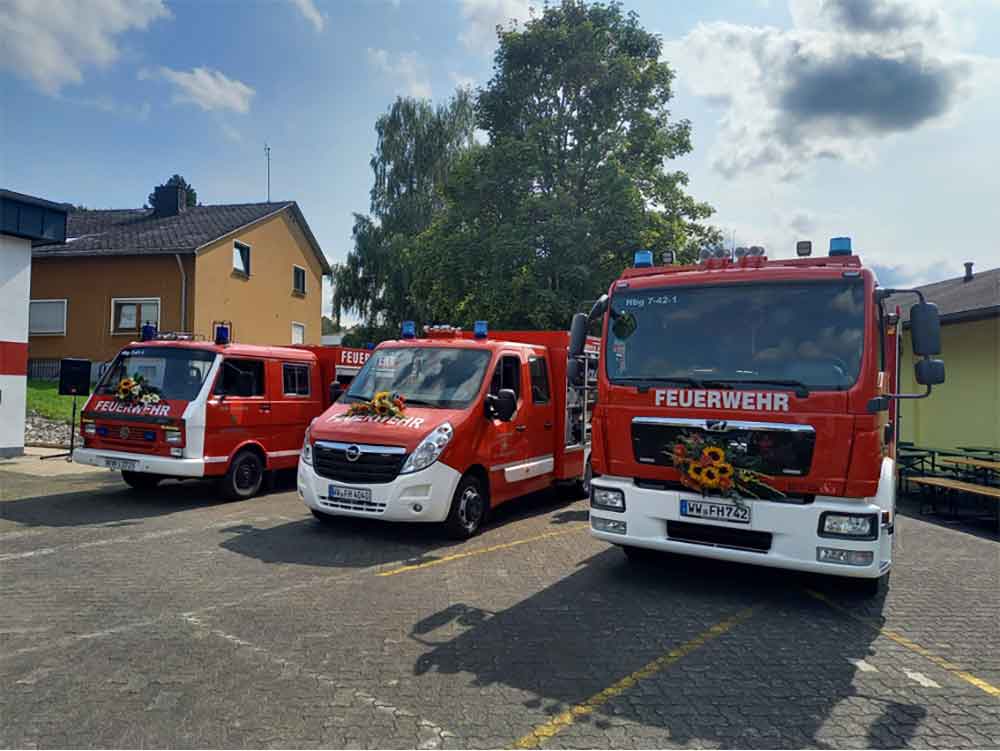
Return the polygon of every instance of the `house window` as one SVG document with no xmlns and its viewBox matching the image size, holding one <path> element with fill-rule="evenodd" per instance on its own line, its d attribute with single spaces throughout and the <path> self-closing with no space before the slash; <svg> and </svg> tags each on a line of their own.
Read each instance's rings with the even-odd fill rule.
<svg viewBox="0 0 1000 751">
<path fill-rule="evenodd" d="M 143 325 L 150 323 L 160 329 L 160 298 L 112 298 L 112 310 L 111 333 L 116 334 L 129 334 L 134 335 L 140 332 Z"/>
<path fill-rule="evenodd" d="M 248 277 L 250 276 L 250 246 L 240 242 L 236 241 L 233 248 L 233 268 L 234 272 L 242 275 Z"/>
<path fill-rule="evenodd" d="M 306 295 L 306 270 L 302 267 L 293 265 L 293 292 L 300 295 Z"/>
<path fill-rule="evenodd" d="M 67 301 L 63 299 L 52 299 L 50 300 L 30 300 L 29 315 L 29 335 L 66 335 L 66 321 Z"/>
<path fill-rule="evenodd" d="M 310 396 L 309 365 L 282 363 L 283 372 L 284 394 L 287 395 Z"/>
<path fill-rule="evenodd" d="M 304 344 L 305 336 L 305 325 L 301 323 L 293 322 L 291 326 L 291 344 Z"/>
<path fill-rule="evenodd" d="M 547 404 L 550 400 L 550 393 L 546 358 L 531 356 L 529 359 L 529 368 L 531 383 L 532 402 L 535 404 Z"/>
</svg>

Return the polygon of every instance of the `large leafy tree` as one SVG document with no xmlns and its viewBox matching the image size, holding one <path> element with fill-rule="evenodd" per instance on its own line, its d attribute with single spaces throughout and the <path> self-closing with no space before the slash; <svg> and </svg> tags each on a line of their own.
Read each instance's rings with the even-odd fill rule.
<svg viewBox="0 0 1000 751">
<path fill-rule="evenodd" d="M 376 123 L 376 150 L 370 162 L 374 177 L 369 215 L 356 215 L 353 231 L 354 247 L 334 273 L 334 311 L 338 319 L 342 312 L 353 310 L 363 319 L 365 332 L 379 338 L 378 334 L 396 330 L 400 319 L 420 317 L 423 307 L 410 293 L 412 281 L 412 244 L 444 207 L 444 192 L 453 166 L 459 156 L 472 145 L 475 122 L 474 102 L 468 90 L 460 89 L 446 104 L 436 107 L 425 101 L 400 97 Z"/>
<path fill-rule="evenodd" d="M 184 177 L 178 174 L 175 174 L 159 187 L 176 186 L 183 187 L 186 191 L 186 205 L 188 208 L 197 206 L 197 192 L 194 187 L 189 184 Z M 148 205 L 152 208 L 156 209 L 155 190 L 149 194 L 147 201 Z"/>
<path fill-rule="evenodd" d="M 699 243 L 718 240 L 718 232 L 703 224 L 713 210 L 686 194 L 687 175 L 665 168 L 670 160 L 691 151 L 689 122 L 672 120 L 667 106 L 672 94 L 673 71 L 661 58 L 660 38 L 642 28 L 635 13 L 624 13 L 619 5 L 562 0 L 522 26 L 499 29 L 494 75 L 477 99 L 477 125 L 489 134 L 489 145 L 465 152 L 444 188 L 448 204 L 412 247 L 412 297 L 423 302 L 427 318 L 465 324 L 483 316 L 500 326 L 565 327 L 572 313 L 601 293 L 638 248 L 671 249 L 689 257 Z"/>
</svg>

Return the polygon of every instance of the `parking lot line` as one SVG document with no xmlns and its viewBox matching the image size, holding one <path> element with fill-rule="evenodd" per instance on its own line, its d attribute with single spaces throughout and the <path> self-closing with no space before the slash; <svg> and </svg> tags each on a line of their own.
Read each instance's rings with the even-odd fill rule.
<svg viewBox="0 0 1000 751">
<path fill-rule="evenodd" d="M 858 615 L 836 603 L 821 593 L 806 588 L 807 593 L 814 598 L 823 602 L 833 609 L 874 630 L 880 634 L 926 659 L 962 680 L 978 688 L 991 696 L 1000 697 L 1000 688 L 975 675 L 964 670 L 959 666 L 942 657 L 935 654 L 921 645 L 891 629 L 884 628 L 870 619 Z"/>
<path fill-rule="evenodd" d="M 721 621 L 693 638 L 654 660 L 579 704 L 556 716 L 547 722 L 538 726 L 515 742 L 512 747 L 519 749 L 527 749 L 538 748 L 544 740 L 552 737 L 575 722 L 579 718 L 589 715 L 603 705 L 643 680 L 655 675 L 712 640 L 725 634 L 736 625 L 750 617 L 753 611 L 751 606 Z"/>
<path fill-rule="evenodd" d="M 377 576 L 383 577 L 396 575 L 440 565 L 462 559 L 499 551 L 542 540 L 558 537 L 587 528 L 588 524 L 580 524 L 576 525 L 569 525 L 564 529 L 509 542 L 440 557 L 431 560 L 399 567 L 378 573 Z"/>
</svg>

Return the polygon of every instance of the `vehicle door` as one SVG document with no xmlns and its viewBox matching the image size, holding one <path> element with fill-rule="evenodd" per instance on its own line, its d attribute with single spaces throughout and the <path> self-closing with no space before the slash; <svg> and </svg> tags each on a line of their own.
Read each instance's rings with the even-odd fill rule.
<svg viewBox="0 0 1000 751">
<path fill-rule="evenodd" d="M 491 490 L 494 504 L 529 491 L 524 489 L 524 479 L 519 476 L 519 469 L 528 461 L 529 451 L 526 417 L 528 403 L 523 392 L 522 384 L 526 381 L 525 364 L 521 355 L 515 352 L 503 352 L 497 361 L 490 383 L 489 394 L 496 397 L 502 389 L 513 389 L 517 399 L 517 409 L 510 422 L 493 418 L 486 437 L 488 449 Z"/>
<path fill-rule="evenodd" d="M 316 390 L 318 364 L 302 361 L 283 361 L 275 360 L 270 363 L 274 375 L 268 380 L 273 392 L 271 399 L 271 412 L 273 444 L 269 449 L 269 459 L 275 469 L 296 467 L 305 431 L 312 419 L 322 411 L 321 393 Z"/>
<path fill-rule="evenodd" d="M 269 398 L 266 360 L 262 358 L 226 358 L 221 363 L 208 405 L 206 420 L 205 457 L 207 465 L 218 464 L 224 472 L 228 458 L 237 446 L 248 441 L 259 443 L 266 453 L 271 451 L 272 404 Z M 206 473 L 217 473 L 206 466 Z"/>
<path fill-rule="evenodd" d="M 529 404 L 520 423 L 526 426 L 525 434 L 528 445 L 528 460 L 532 466 L 524 473 L 531 476 L 532 485 L 539 488 L 547 486 L 551 480 L 551 474 L 554 470 L 554 460 L 555 444 L 558 432 L 555 427 L 555 412 L 554 401 L 551 389 L 551 372 L 546 350 L 539 347 L 529 354 L 527 360 L 527 378 L 525 392 L 525 401 Z"/>
</svg>

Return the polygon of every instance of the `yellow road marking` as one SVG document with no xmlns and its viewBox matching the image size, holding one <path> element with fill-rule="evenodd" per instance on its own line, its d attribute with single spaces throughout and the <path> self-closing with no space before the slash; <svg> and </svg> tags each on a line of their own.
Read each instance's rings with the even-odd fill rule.
<svg viewBox="0 0 1000 751">
<path fill-rule="evenodd" d="M 844 614 L 876 631 L 880 634 L 928 660 L 964 681 L 980 689 L 991 696 L 1000 697 L 1000 688 L 964 670 L 954 663 L 933 653 L 926 648 L 893 630 L 882 627 L 869 619 L 858 615 L 831 600 L 821 593 L 806 589 L 809 595 L 823 602 L 835 610 Z"/>
<path fill-rule="evenodd" d="M 564 529 L 514 541 L 445 556 L 421 563 L 406 565 L 378 573 L 380 577 L 392 576 L 412 571 L 440 565 L 462 559 L 507 549 L 537 541 L 559 537 L 574 532 L 587 528 L 587 524 L 576 524 Z"/>
<path fill-rule="evenodd" d="M 641 681 L 658 673 L 710 641 L 726 633 L 739 623 L 749 618 L 752 613 L 752 608 L 748 608 L 714 625 L 695 637 L 656 659 L 581 703 L 574 706 L 543 724 L 538 726 L 514 743 L 513 747 L 519 749 L 529 749 L 539 747 L 543 741 L 554 736 L 580 718 L 589 715 L 608 701 L 620 695 Z"/>
</svg>

